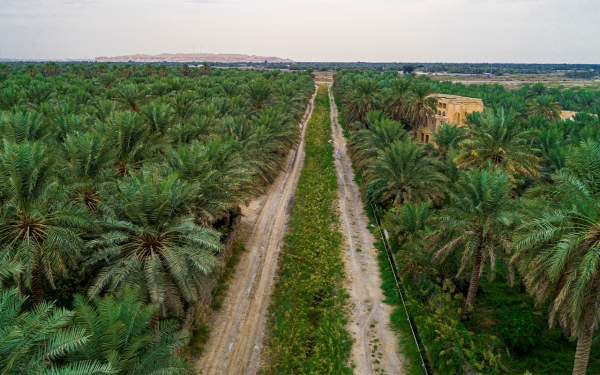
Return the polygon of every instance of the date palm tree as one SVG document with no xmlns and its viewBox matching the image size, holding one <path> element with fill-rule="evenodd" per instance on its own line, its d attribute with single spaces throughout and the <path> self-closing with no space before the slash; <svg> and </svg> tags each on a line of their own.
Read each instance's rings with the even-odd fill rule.
<svg viewBox="0 0 600 375">
<path fill-rule="evenodd" d="M 84 205 L 90 211 L 96 211 L 100 203 L 100 191 L 103 186 L 111 181 L 110 175 L 115 173 L 109 173 L 114 159 L 114 151 L 102 136 L 97 133 L 90 132 L 88 133 L 79 133 L 69 134 L 64 141 L 62 151 L 62 158 L 63 162 L 60 175 L 62 180 L 70 192 L 74 202 Z"/>
<path fill-rule="evenodd" d="M 433 142 L 438 146 L 438 150 L 443 160 L 445 160 L 449 152 L 458 148 L 458 144 L 462 141 L 467 138 L 466 132 L 464 127 L 460 127 L 447 123 L 443 123 L 442 125 L 438 126 L 436 130 L 433 135 Z"/>
<path fill-rule="evenodd" d="M 236 142 L 227 142 L 220 139 L 212 139 L 204 143 L 196 142 L 168 151 L 166 157 L 169 165 L 177 172 L 181 179 L 189 183 L 195 191 L 192 205 L 199 222 L 210 223 L 216 220 L 224 213 L 235 207 L 253 191 L 252 186 L 255 182 L 252 171 L 241 156 Z"/>
<path fill-rule="evenodd" d="M 111 114 L 113 112 L 117 111 L 118 107 L 118 103 L 116 101 L 100 99 L 95 101 L 91 104 L 91 108 L 89 110 L 89 114 L 95 118 L 101 121 L 105 121 Z"/>
<path fill-rule="evenodd" d="M 185 306 L 197 302 L 207 291 L 206 286 L 207 276 L 220 266 L 220 261 L 214 256 L 221 248 L 218 232 L 194 224 L 194 217 L 188 214 L 188 204 L 193 201 L 196 192 L 172 174 L 164 178 L 151 173 L 142 171 L 136 175 L 128 176 L 118 184 L 118 190 L 111 198 L 114 217 L 105 217 L 102 224 L 105 229 L 101 235 L 88 244 L 89 254 L 86 265 L 102 266 L 88 292 L 90 297 L 96 296 L 106 291 L 115 293 L 127 286 L 140 285 L 145 298 L 152 304 L 160 306 L 163 317 L 169 310 L 176 314 L 182 314 Z"/>
<path fill-rule="evenodd" d="M 413 84 L 412 77 L 408 78 L 403 77 L 401 78 L 397 78 L 392 81 L 386 89 L 384 94 L 386 103 L 385 107 L 387 112 L 394 121 L 402 121 L 405 117 L 405 101 L 412 85 Z"/>
<path fill-rule="evenodd" d="M 185 123 L 197 112 L 198 108 L 198 99 L 193 93 L 189 92 L 180 92 L 175 95 L 171 101 L 171 105 L 176 115 L 180 122 Z"/>
<path fill-rule="evenodd" d="M 273 97 L 274 91 L 270 83 L 265 79 L 259 79 L 254 82 L 250 83 L 246 88 L 246 93 L 250 108 L 254 111 L 262 110 L 268 106 Z"/>
<path fill-rule="evenodd" d="M 30 63 L 25 66 L 25 70 L 28 75 L 32 78 L 39 74 L 39 70 L 35 64 Z"/>
<path fill-rule="evenodd" d="M 116 295 L 109 295 L 101 298 L 95 297 L 89 302 L 81 295 L 75 296 L 75 327 L 83 328 L 88 340 L 69 356 L 70 362 L 93 361 L 111 368 L 116 375 L 135 375 L 168 374 L 179 375 L 195 373 L 188 362 L 182 357 L 176 354 L 176 350 L 184 346 L 190 340 L 187 332 L 178 331 L 178 322 L 171 320 L 162 321 L 157 329 L 153 329 L 151 324 L 158 307 L 154 305 L 145 305 L 141 290 L 138 286 L 130 288 L 125 288 Z"/>
<path fill-rule="evenodd" d="M 117 174 L 121 176 L 125 175 L 128 171 L 138 169 L 142 163 L 152 156 L 157 149 L 166 146 L 164 138 L 159 134 L 152 134 L 148 125 L 136 112 L 126 111 L 124 112 L 114 112 L 110 114 L 105 123 L 99 124 L 96 130 L 107 135 L 107 139 L 115 150 Z"/>
<path fill-rule="evenodd" d="M 567 157 L 565 167 L 552 175 L 553 184 L 541 185 L 532 191 L 533 195 L 545 197 L 550 207 L 544 206 L 529 220 L 523 225 L 515 245 L 516 253 L 512 259 L 524 276 L 526 288 L 534 296 L 540 304 L 550 299 L 550 314 L 549 321 L 551 326 L 559 324 L 571 339 L 578 340 L 573 371 L 573 375 L 585 375 L 593 336 L 600 323 L 599 307 L 600 295 L 600 270 L 598 252 L 600 245 L 600 143 L 593 141 L 586 141 L 571 151 Z"/>
<path fill-rule="evenodd" d="M 80 115 L 74 114 L 57 114 L 52 120 L 52 124 L 54 135 L 54 139 L 59 142 L 63 142 L 67 135 L 76 132 L 82 132 L 87 130 L 88 126 L 88 118 Z"/>
<path fill-rule="evenodd" d="M 518 218 L 513 201 L 508 195 L 513 186 L 508 175 L 499 169 L 495 171 L 471 169 L 460 177 L 454 188 L 448 190 L 448 196 L 451 202 L 449 206 L 441 210 L 432 221 L 432 225 L 435 229 L 427 240 L 431 248 L 435 249 L 434 259 L 443 261 L 451 254 L 457 251 L 461 252 L 461 264 L 456 276 L 459 277 L 465 269 L 471 269 L 471 274 L 468 293 L 464 303 L 462 312 L 464 318 L 468 318 L 474 308 L 477 291 L 484 266 L 488 261 L 491 271 L 495 270 L 499 250 L 510 251 L 510 227 Z"/>
<path fill-rule="evenodd" d="M 8 111 L 13 107 L 20 103 L 22 95 L 20 91 L 16 87 L 12 86 L 8 86 L 0 90 L 0 111 Z"/>
<path fill-rule="evenodd" d="M 44 116 L 33 111 L 16 111 L 0 114 L 0 133 L 3 138 L 16 143 L 20 143 L 26 141 L 41 141 L 49 137 L 52 131 L 52 130 L 43 120 Z"/>
<path fill-rule="evenodd" d="M 30 311 L 22 311 L 27 298 L 19 298 L 19 291 L 15 288 L 5 290 L 0 290 L 0 374 L 7 375 L 37 374 L 86 375 L 97 375 L 114 373 L 109 365 L 104 365 L 91 361 L 80 361 L 62 366 L 52 365 L 52 361 L 61 360 L 71 354 L 88 342 L 87 332 L 82 327 L 72 326 L 73 313 L 62 308 L 56 308 L 52 304 L 44 302 Z"/>
<path fill-rule="evenodd" d="M 379 196 L 382 203 L 390 203 L 394 206 L 398 206 L 407 201 L 418 202 L 426 200 L 436 200 L 442 197 L 444 193 L 444 184 L 447 180 L 438 170 L 440 166 L 437 160 L 427 155 L 421 146 L 414 142 L 408 141 L 396 141 L 388 147 L 379 151 L 377 158 L 367 172 L 367 177 L 369 181 L 369 186 L 374 196 Z"/>
<path fill-rule="evenodd" d="M 211 68 L 208 62 L 203 62 L 201 66 L 200 68 L 199 66 L 199 71 L 202 76 L 206 76 L 210 74 L 211 70 Z"/>
<path fill-rule="evenodd" d="M 172 107 L 169 105 L 161 103 L 153 103 L 142 108 L 141 113 L 146 120 L 150 127 L 150 131 L 154 133 L 158 133 L 163 135 L 167 134 L 170 128 L 174 125 L 175 119 L 175 113 Z"/>
<path fill-rule="evenodd" d="M 148 95 L 147 94 L 146 89 L 138 87 L 134 84 L 130 83 L 131 84 L 123 84 L 118 87 L 116 92 L 117 96 L 116 95 L 117 100 L 121 102 L 127 106 L 127 108 L 133 111 L 138 112 L 141 106 L 146 100 Z"/>
<path fill-rule="evenodd" d="M 57 180 L 55 176 L 55 157 L 43 144 L 26 142 L 19 144 L 10 143 L 5 140 L 3 150 L 0 154 L 0 189 L 5 200 L 0 213 L 0 248 L 11 258 L 20 262 L 23 266 L 23 273 L 14 276 L 21 291 L 26 288 L 31 290 L 33 304 L 40 305 L 44 299 L 43 277 L 47 279 L 53 288 L 53 276 L 56 271 L 66 271 L 68 266 L 74 266 L 83 244 L 79 236 L 82 232 L 93 228 L 90 220 L 85 211 L 72 206 L 62 199 L 62 194 L 57 188 Z"/>
<path fill-rule="evenodd" d="M 42 67 L 42 74 L 46 77 L 54 76 L 60 74 L 61 70 L 61 68 L 59 64 L 55 62 L 46 62 Z"/>
<path fill-rule="evenodd" d="M 535 138 L 534 147 L 540 150 L 542 158 L 542 168 L 544 177 L 549 178 L 550 174 L 560 169 L 564 166 L 567 151 L 569 144 L 574 142 L 568 140 L 566 133 L 566 129 L 558 122 L 548 124 L 541 128 L 537 137 Z"/>
<path fill-rule="evenodd" d="M 555 121 L 559 119 L 561 114 L 562 109 L 560 105 L 552 96 L 548 95 L 543 95 L 537 97 L 530 102 L 529 106 L 528 111 L 530 115 L 539 115 L 545 118 L 550 121 Z"/>
<path fill-rule="evenodd" d="M 512 115 L 505 115 L 504 110 L 500 108 L 496 114 L 491 110 L 486 110 L 480 115 L 472 116 L 467 130 L 466 139 L 459 143 L 460 150 L 454 160 L 459 168 L 474 168 L 481 169 L 488 168 L 504 170 L 514 181 L 516 173 L 533 178 L 539 175 L 541 157 L 538 157 L 539 151 L 533 147 L 533 142 L 536 132 L 519 128 L 517 124 L 512 121 Z"/>
<path fill-rule="evenodd" d="M 427 251 L 424 240 L 431 230 L 429 222 L 435 211 L 431 208 L 432 202 L 430 201 L 422 202 L 417 204 L 409 201 L 388 211 L 385 217 L 384 226 L 395 239 L 398 245 L 398 251 L 396 255 L 399 259 L 402 265 L 399 270 L 403 276 L 412 278 L 417 285 L 424 273 L 424 270 L 432 267 L 431 256 Z"/>
<path fill-rule="evenodd" d="M 405 112 L 409 121 L 413 133 L 413 137 L 415 137 L 418 130 L 426 127 L 435 120 L 437 98 L 430 96 L 433 92 L 433 89 L 431 85 L 427 83 L 416 83 L 411 86 L 406 95 L 404 102 Z"/>
<path fill-rule="evenodd" d="M 230 99 L 240 94 L 241 94 L 242 91 L 239 85 L 236 81 L 232 80 L 227 80 L 222 83 L 220 87 L 223 92 L 228 99 Z"/>
<path fill-rule="evenodd" d="M 548 87 L 546 86 L 541 82 L 537 82 L 532 85 L 528 87 L 528 93 L 525 95 L 532 98 L 541 96 L 547 93 L 548 91 Z"/>
<path fill-rule="evenodd" d="M 3 288 L 2 280 L 10 277 L 21 272 L 22 270 L 22 265 L 17 261 L 15 261 L 9 258 L 8 254 L 4 254 L 4 255 L 0 260 L 0 289 L 4 289 Z"/>
<path fill-rule="evenodd" d="M 47 83 L 31 83 L 24 92 L 24 98 L 27 106 L 31 108 L 38 109 L 45 103 L 49 103 L 53 102 L 56 95 L 55 88 L 54 90 L 53 86 Z"/>
<path fill-rule="evenodd" d="M 352 121 L 358 121 L 365 124 L 365 118 L 368 112 L 379 109 L 381 104 L 380 83 L 376 79 L 368 78 L 360 78 L 353 82 L 352 89 L 347 95 L 345 99 L 346 105 Z"/>
<path fill-rule="evenodd" d="M 389 119 L 383 119 L 372 124 L 368 129 L 364 129 L 351 133 L 351 139 L 350 143 L 353 149 L 356 150 L 356 156 L 357 166 L 362 170 L 366 169 L 373 159 L 377 157 L 379 152 L 385 149 L 395 142 L 409 141 L 409 136 L 400 123 Z"/>
</svg>

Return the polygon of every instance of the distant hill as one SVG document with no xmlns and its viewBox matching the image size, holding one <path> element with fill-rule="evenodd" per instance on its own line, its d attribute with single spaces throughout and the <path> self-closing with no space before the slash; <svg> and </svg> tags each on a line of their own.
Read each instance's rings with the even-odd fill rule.
<svg viewBox="0 0 600 375">
<path fill-rule="evenodd" d="M 99 62 L 160 62 L 209 62 L 232 63 L 257 62 L 262 62 L 266 61 L 271 62 L 286 62 L 293 63 L 293 60 L 269 56 L 270 57 L 252 55 L 238 54 L 217 54 L 207 53 L 185 54 L 172 54 L 165 53 L 157 55 L 150 55 L 140 54 L 109 57 L 104 56 L 98 57 L 95 60 Z"/>
</svg>

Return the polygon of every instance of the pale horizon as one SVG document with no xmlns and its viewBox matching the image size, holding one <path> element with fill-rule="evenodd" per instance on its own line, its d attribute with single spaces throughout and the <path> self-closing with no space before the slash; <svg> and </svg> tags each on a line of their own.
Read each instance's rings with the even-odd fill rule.
<svg viewBox="0 0 600 375">
<path fill-rule="evenodd" d="M 298 62 L 321 62 L 508 63 L 600 64 L 600 24 L 596 21 L 600 10 L 600 2 L 588 0 L 561 1 L 557 0 L 414 0 L 402 1 L 380 0 L 369 1 L 359 0 L 288 0 L 197 0 L 2 0 L 0 11 L 0 59 L 61 60 L 93 59 L 100 56 L 199 52 L 206 53 L 229 53 L 288 58 Z"/>
</svg>

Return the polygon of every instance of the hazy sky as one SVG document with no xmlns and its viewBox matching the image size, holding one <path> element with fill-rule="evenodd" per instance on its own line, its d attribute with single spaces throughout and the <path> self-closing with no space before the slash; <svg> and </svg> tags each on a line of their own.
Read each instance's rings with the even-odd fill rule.
<svg viewBox="0 0 600 375">
<path fill-rule="evenodd" d="M 140 53 L 192 52 L 194 42 L 197 51 L 217 53 L 241 53 L 284 57 L 299 61 L 513 62 L 600 63 L 600 0 L 181 0 L 0 0 L 0 57 L 38 59 L 82 58 Z"/>
</svg>

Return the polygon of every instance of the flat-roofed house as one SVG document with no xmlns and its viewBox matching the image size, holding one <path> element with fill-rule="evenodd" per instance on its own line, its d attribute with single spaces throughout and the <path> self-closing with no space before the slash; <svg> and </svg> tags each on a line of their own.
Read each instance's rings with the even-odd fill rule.
<svg viewBox="0 0 600 375">
<path fill-rule="evenodd" d="M 573 120 L 577 112 L 573 111 L 566 110 L 562 110 L 560 116 L 561 119 L 568 119 Z"/>
<path fill-rule="evenodd" d="M 484 108 L 483 102 L 481 99 L 445 94 L 430 94 L 437 99 L 436 108 L 435 120 L 426 127 L 419 129 L 416 133 L 416 140 L 426 143 L 433 143 L 432 137 L 438 126 L 445 122 L 459 126 L 464 126 L 467 115 L 474 112 L 482 112 Z"/>
</svg>

